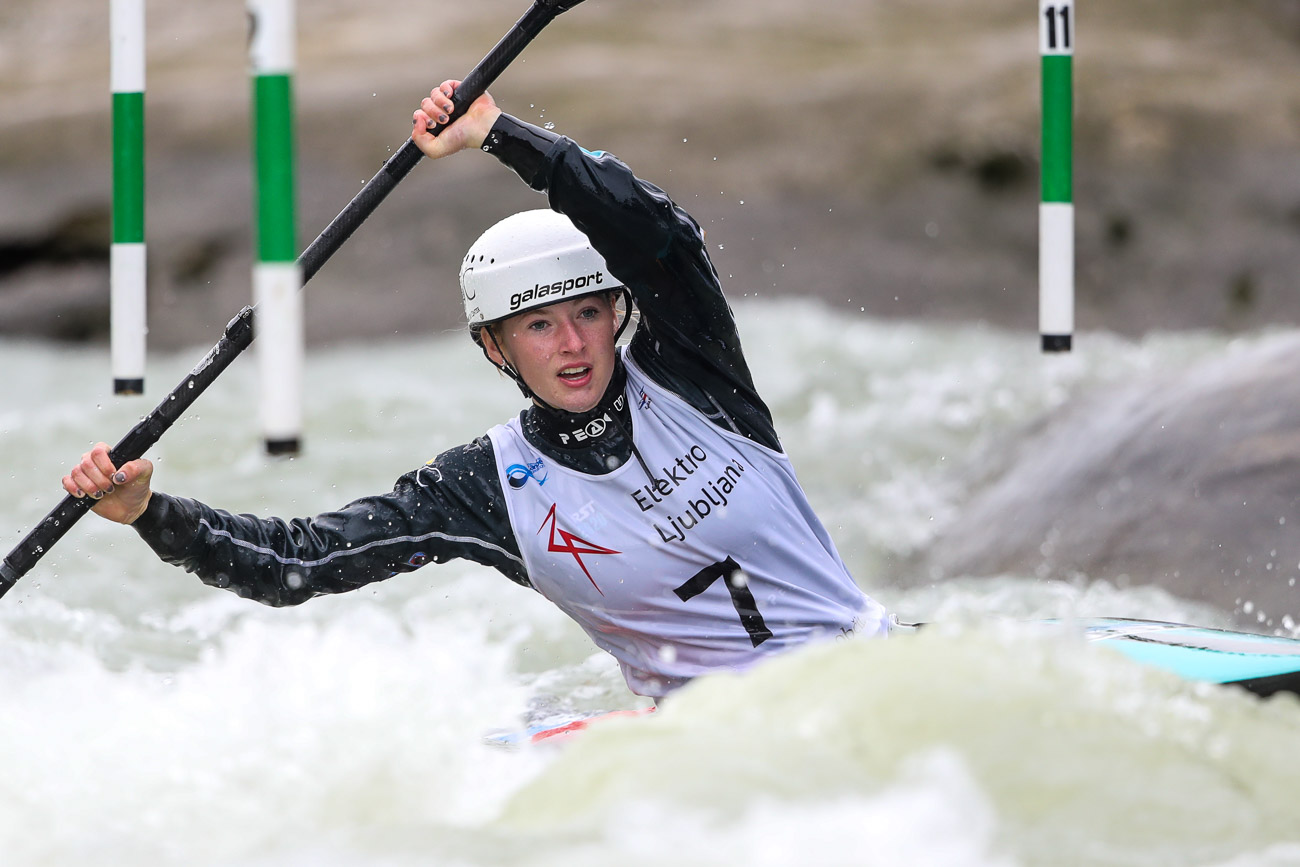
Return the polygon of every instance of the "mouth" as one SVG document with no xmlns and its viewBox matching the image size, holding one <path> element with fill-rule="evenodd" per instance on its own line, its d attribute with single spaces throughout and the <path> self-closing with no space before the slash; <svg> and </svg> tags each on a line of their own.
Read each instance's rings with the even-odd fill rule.
<svg viewBox="0 0 1300 867">
<path fill-rule="evenodd" d="M 583 365 L 576 365 L 563 368 L 557 375 L 559 379 L 567 385 L 573 387 L 579 387 L 584 386 L 590 382 L 592 374 L 592 370 L 591 366 Z"/>
</svg>

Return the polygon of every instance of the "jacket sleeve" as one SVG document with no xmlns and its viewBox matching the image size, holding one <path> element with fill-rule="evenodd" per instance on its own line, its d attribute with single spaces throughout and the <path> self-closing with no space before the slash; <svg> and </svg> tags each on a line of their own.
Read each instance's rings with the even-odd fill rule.
<svg viewBox="0 0 1300 867">
<path fill-rule="evenodd" d="M 345 592 L 426 565 L 461 558 L 491 566 L 527 587 L 528 579 L 511 529 L 489 439 L 485 437 L 447 452 L 422 467 L 402 476 L 388 494 L 360 498 L 334 512 L 289 520 L 232 514 L 191 500 L 155 492 L 145 513 L 132 525 L 162 560 L 197 574 L 203 582 L 273 606 L 296 605 L 318 595 Z"/>
<path fill-rule="evenodd" d="M 569 217 L 604 258 L 614 277 L 631 291 L 641 316 L 630 351 L 651 377 L 678 394 L 717 423 L 779 451 L 780 447 L 769 411 L 757 392 L 742 350 L 736 324 L 704 244 L 704 234 L 698 223 L 660 188 L 635 176 L 627 165 L 608 153 L 587 151 L 568 138 L 542 130 L 503 114 L 489 135 L 484 148 L 513 169 L 534 189 L 546 192 L 551 207 Z"/>
</svg>

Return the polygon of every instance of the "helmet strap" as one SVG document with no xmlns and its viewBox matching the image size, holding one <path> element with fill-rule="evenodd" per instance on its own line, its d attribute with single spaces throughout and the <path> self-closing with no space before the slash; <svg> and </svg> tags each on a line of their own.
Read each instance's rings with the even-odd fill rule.
<svg viewBox="0 0 1300 867">
<path fill-rule="evenodd" d="M 632 321 L 634 305 L 632 294 L 630 289 L 626 285 L 622 287 L 622 298 L 625 306 L 623 321 L 618 325 L 614 338 L 616 343 L 623 334 Z"/>
<path fill-rule="evenodd" d="M 540 402 L 543 406 L 547 406 L 529 387 L 505 354 L 502 343 L 495 329 L 495 322 L 483 326 L 481 330 L 486 330 L 491 337 L 498 352 L 502 359 L 501 364 L 494 360 L 487 350 L 486 343 L 480 335 L 478 342 L 486 359 L 501 372 L 516 383 L 525 398 Z"/>
</svg>

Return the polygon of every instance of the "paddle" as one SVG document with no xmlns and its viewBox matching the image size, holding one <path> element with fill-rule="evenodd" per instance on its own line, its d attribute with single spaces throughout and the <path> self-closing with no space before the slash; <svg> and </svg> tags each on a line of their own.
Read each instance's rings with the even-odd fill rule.
<svg viewBox="0 0 1300 867">
<path fill-rule="evenodd" d="M 115 467 L 141 457 L 253 340 L 254 307 L 246 307 L 229 322 L 220 340 L 188 375 L 109 452 Z M 412 139 L 408 139 L 298 258 L 305 284 L 424 156 Z M 463 80 L 453 97 L 454 107 L 446 124 L 437 124 L 430 130 L 436 135 L 455 121 L 554 18 L 583 0 L 534 0 L 533 4 L 492 49 Z M 0 598 L 96 503 L 88 497 L 78 498 L 68 495 L 0 562 Z"/>
</svg>

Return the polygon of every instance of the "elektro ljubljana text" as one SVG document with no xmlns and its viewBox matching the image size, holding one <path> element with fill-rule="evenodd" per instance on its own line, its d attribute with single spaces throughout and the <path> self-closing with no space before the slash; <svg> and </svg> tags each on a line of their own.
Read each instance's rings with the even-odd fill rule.
<svg viewBox="0 0 1300 867">
<path fill-rule="evenodd" d="M 652 524 L 664 543 L 685 541 L 686 533 L 711 514 L 715 514 L 727 505 L 728 499 L 746 468 L 739 460 L 733 459 L 726 464 L 723 474 L 699 487 L 699 499 L 688 496 L 680 514 L 667 516 L 667 530 L 657 521 Z M 706 451 L 696 444 L 685 454 L 661 469 L 664 477 L 656 478 L 652 484 L 641 487 L 631 493 L 632 498 L 643 512 L 650 511 L 667 502 L 696 472 L 708 458 Z"/>
</svg>

